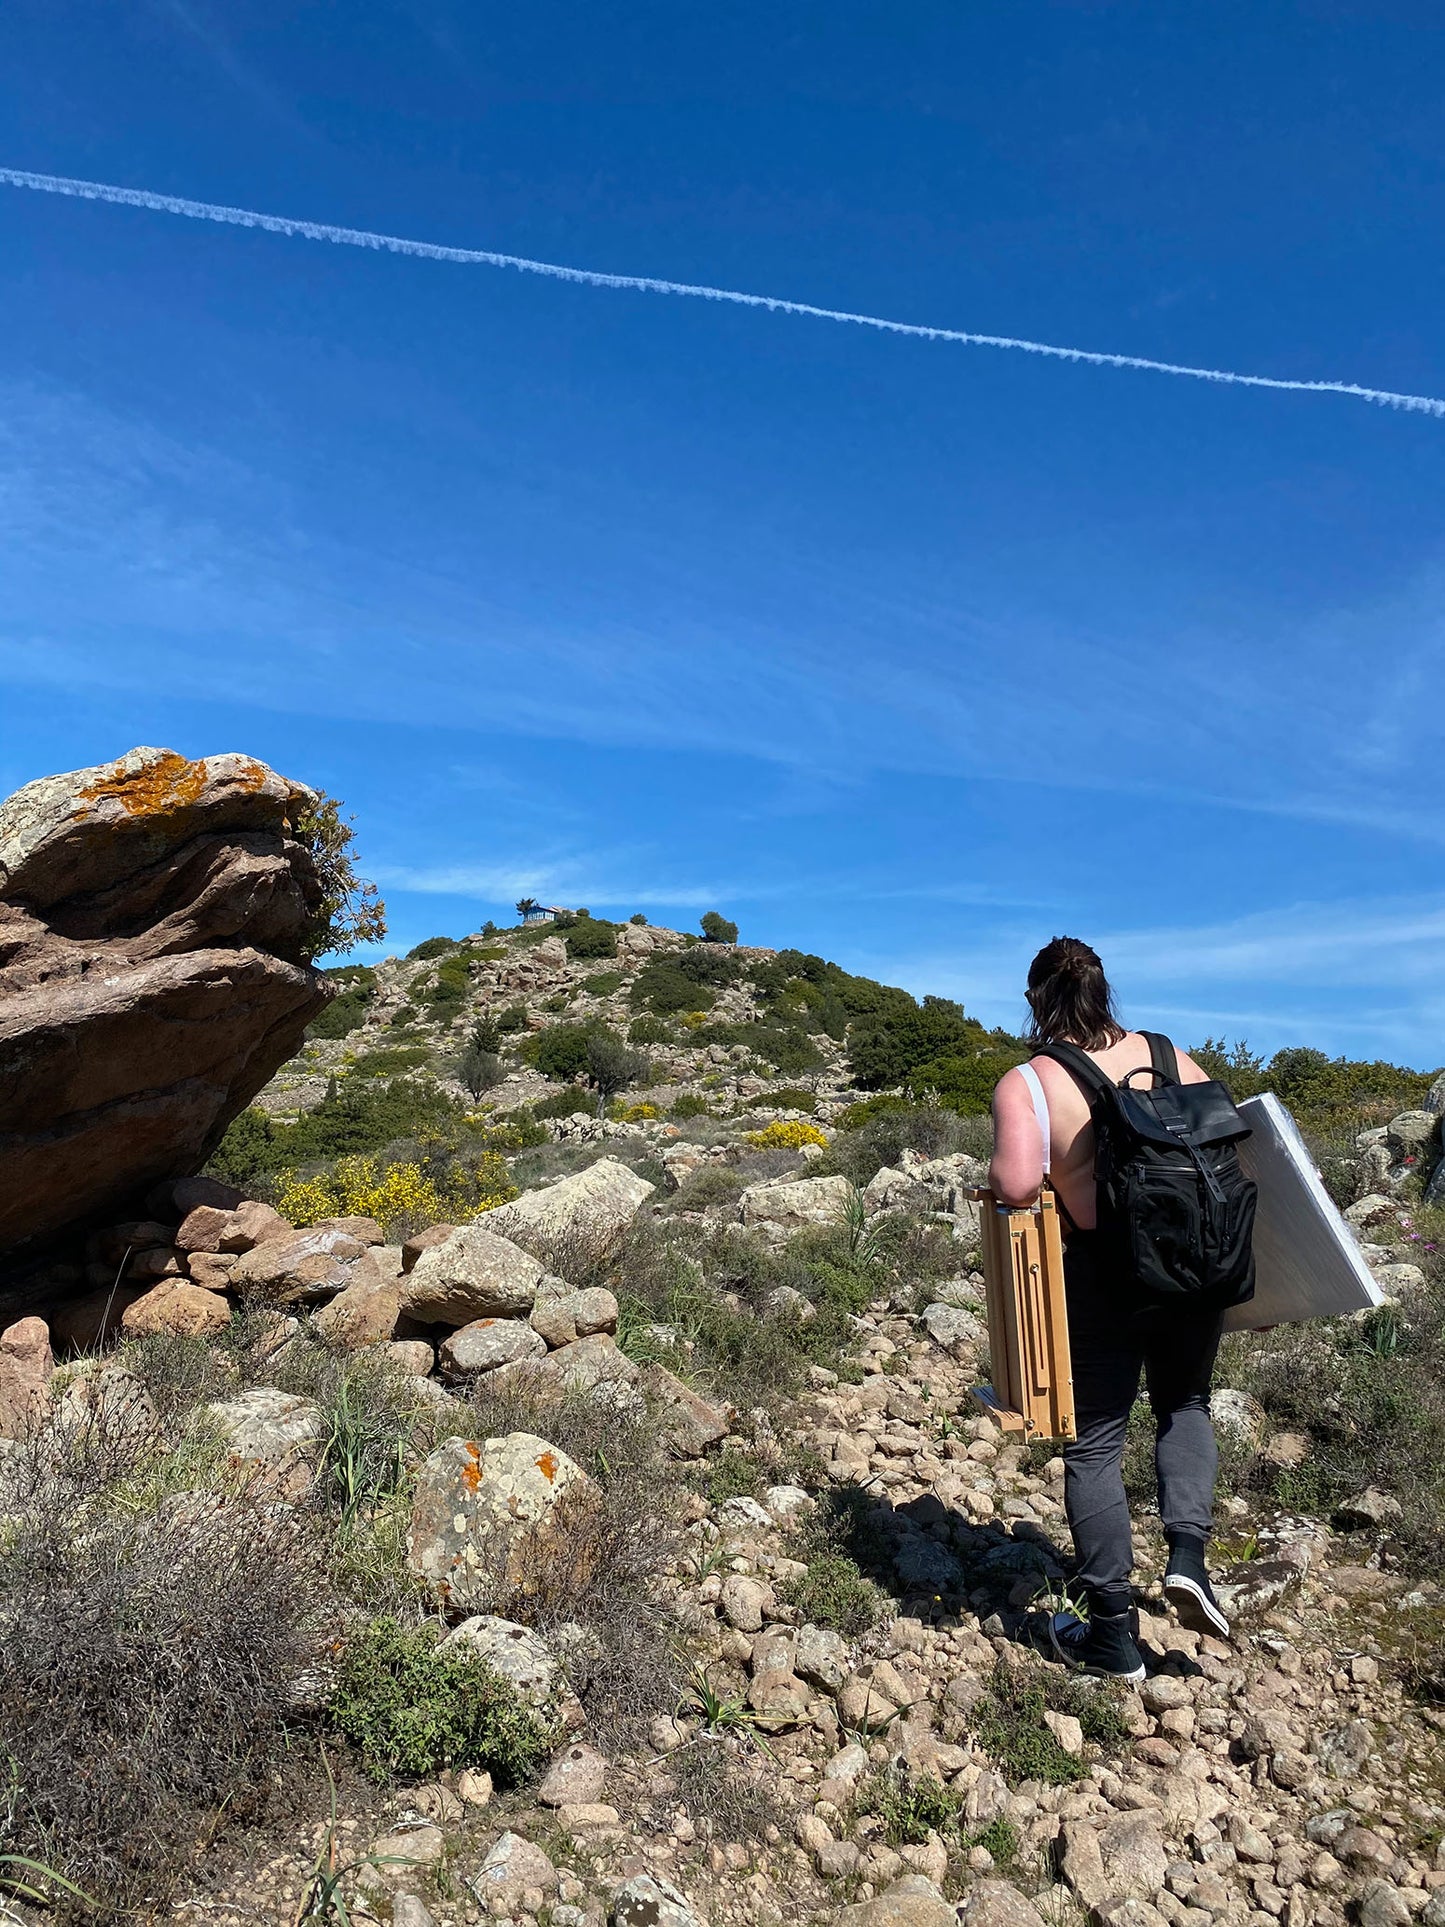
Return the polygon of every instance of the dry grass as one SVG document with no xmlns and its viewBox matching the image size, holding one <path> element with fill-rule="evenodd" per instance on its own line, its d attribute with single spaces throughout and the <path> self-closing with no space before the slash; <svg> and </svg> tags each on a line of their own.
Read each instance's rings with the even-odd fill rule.
<svg viewBox="0 0 1445 1927">
<path fill-rule="evenodd" d="M 294 1685 L 316 1652 L 320 1635 L 318 1572 L 297 1516 L 243 1489 L 186 1490 L 183 1476 L 193 1465 L 153 1427 L 103 1409 L 100 1416 L 64 1414 L 5 1465 L 4 1508 L 11 1524 L 0 1550 L 0 1722 L 12 1782 L 0 1823 L 0 1850 L 32 1854 L 102 1898 L 101 1915 L 108 1918 L 174 1882 L 223 1806 L 237 1812 L 264 1802 L 284 1737 L 283 1724 Z"/>
</svg>

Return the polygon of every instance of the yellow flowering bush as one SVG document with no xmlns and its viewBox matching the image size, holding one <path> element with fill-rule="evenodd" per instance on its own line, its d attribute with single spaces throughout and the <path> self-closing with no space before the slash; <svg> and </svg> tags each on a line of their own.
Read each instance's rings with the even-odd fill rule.
<svg viewBox="0 0 1445 1927">
<path fill-rule="evenodd" d="M 790 1120 L 776 1120 L 760 1130 L 745 1134 L 747 1143 L 762 1149 L 800 1149 L 806 1145 L 827 1146 L 829 1138 L 816 1124 L 800 1119 Z"/>
<path fill-rule="evenodd" d="M 709 1013 L 703 1010 L 690 1010 L 682 1013 L 680 1020 L 683 1026 L 690 1031 L 695 1031 L 707 1022 Z"/>
<path fill-rule="evenodd" d="M 621 1103 L 614 1105 L 609 1112 L 617 1121 L 628 1122 L 639 1122 L 657 1118 L 660 1114 L 659 1108 L 650 1102 L 640 1101 L 629 1105 Z"/>
<path fill-rule="evenodd" d="M 379 1172 L 373 1158 L 355 1155 L 339 1158 L 332 1174 L 299 1179 L 294 1172 L 283 1173 L 276 1209 L 294 1225 L 305 1226 L 326 1218 L 355 1215 L 374 1218 L 386 1230 L 437 1223 L 464 1223 L 519 1196 L 499 1152 L 483 1152 L 473 1166 L 456 1168 L 439 1184 L 416 1163 L 394 1164 Z"/>
</svg>

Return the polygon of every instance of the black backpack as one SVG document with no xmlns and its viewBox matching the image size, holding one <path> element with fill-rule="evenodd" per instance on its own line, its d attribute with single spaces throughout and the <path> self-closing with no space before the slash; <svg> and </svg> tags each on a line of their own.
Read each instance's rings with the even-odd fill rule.
<svg viewBox="0 0 1445 1927">
<path fill-rule="evenodd" d="M 1084 1051 L 1070 1044 L 1047 1044 L 1038 1051 L 1069 1069 L 1089 1093 L 1096 1144 L 1097 1223 L 1106 1269 L 1144 1303 L 1190 1301 L 1225 1308 L 1248 1301 L 1255 1291 L 1252 1240 L 1257 1188 L 1242 1172 L 1234 1145 L 1251 1134 L 1222 1082 L 1181 1084 L 1175 1048 L 1163 1035 L 1145 1032 L 1152 1061 L 1115 1084 Z M 1147 1069 L 1156 1082 L 1149 1090 L 1134 1090 L 1131 1081 Z"/>
</svg>

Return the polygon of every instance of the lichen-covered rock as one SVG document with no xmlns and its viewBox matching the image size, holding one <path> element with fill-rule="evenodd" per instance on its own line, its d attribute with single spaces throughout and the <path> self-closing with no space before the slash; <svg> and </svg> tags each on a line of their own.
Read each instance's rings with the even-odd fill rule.
<svg viewBox="0 0 1445 1927">
<path fill-rule="evenodd" d="M 490 1372 L 501 1366 L 521 1360 L 546 1355 L 546 1341 L 525 1320 L 518 1318 L 487 1318 L 475 1321 L 450 1334 L 442 1343 L 439 1356 L 443 1374 L 450 1379 L 460 1379 Z"/>
<path fill-rule="evenodd" d="M 527 1554 L 545 1550 L 548 1535 L 557 1529 L 557 1508 L 566 1494 L 577 1500 L 590 1488 L 590 1479 L 574 1461 L 543 1438 L 521 1432 L 483 1441 L 448 1438 L 431 1453 L 420 1470 L 414 1496 L 406 1554 L 409 1570 L 429 1583 L 445 1603 L 459 1612 L 488 1604 L 497 1576 L 521 1577 Z"/>
<path fill-rule="evenodd" d="M 469 1884 L 474 1895 L 484 1908 L 498 1916 L 523 1912 L 523 1899 L 529 1890 L 535 1890 L 545 1897 L 556 1893 L 559 1879 L 556 1868 L 544 1851 L 515 1832 L 507 1831 L 495 1842 Z"/>
<path fill-rule="evenodd" d="M 649 1874 L 643 1873 L 629 1878 L 614 1890 L 611 1900 L 612 1919 L 616 1927 L 706 1927 L 702 1918 L 678 1888 Z"/>
<path fill-rule="evenodd" d="M 349 1283 L 348 1263 L 361 1257 L 366 1247 L 348 1231 L 319 1226 L 297 1232 L 286 1226 L 285 1234 L 257 1245 L 239 1256 L 231 1274 L 232 1287 L 239 1292 L 254 1292 L 274 1303 L 294 1303 L 321 1299 L 333 1295 Z"/>
<path fill-rule="evenodd" d="M 575 1288 L 558 1278 L 546 1274 L 540 1282 L 530 1320 L 532 1326 L 552 1349 L 568 1345 L 580 1338 L 600 1334 L 615 1335 L 619 1317 L 618 1301 L 612 1292 L 602 1287 Z"/>
<path fill-rule="evenodd" d="M 528 1249 L 535 1249 L 564 1232 L 578 1230 L 596 1236 L 616 1232 L 630 1223 L 643 1204 L 654 1194 L 656 1187 L 616 1159 L 604 1157 L 584 1170 L 544 1188 L 533 1191 L 491 1214 L 502 1233 Z"/>
<path fill-rule="evenodd" d="M 382 1278 L 371 1274 L 353 1280 L 314 1315 L 313 1324 L 316 1331 L 327 1343 L 338 1347 L 355 1349 L 392 1340 L 400 1313 L 400 1285 L 398 1280 Z"/>
<path fill-rule="evenodd" d="M 467 1647 L 514 1688 L 523 1702 L 537 1712 L 552 1713 L 569 1692 L 561 1664 L 543 1636 L 534 1629 L 492 1614 L 480 1614 L 465 1619 L 446 1636 L 443 1647 Z"/>
<path fill-rule="evenodd" d="M 256 1386 L 230 1400 L 213 1403 L 206 1409 L 222 1434 L 230 1461 L 238 1469 L 261 1476 L 286 1494 L 304 1492 L 313 1479 L 322 1426 L 320 1410 L 312 1401 L 284 1392 L 273 1386 Z"/>
<path fill-rule="evenodd" d="M 411 1270 L 404 1275 L 401 1294 L 401 1310 L 418 1321 L 459 1327 L 485 1317 L 526 1317 L 532 1310 L 543 1268 L 537 1260 L 497 1230 L 495 1213 L 488 1213 L 486 1221 L 463 1226 L 442 1242 L 422 1250 Z"/>
<path fill-rule="evenodd" d="M 191 762 L 167 750 L 139 749 L 111 764 L 39 780 L 0 804 L 0 1140 L 0 1252 L 47 1236 L 203 1163 L 228 1124 L 300 1044 L 306 1025 L 327 1000 L 326 980 L 302 961 L 320 898 L 314 868 L 292 831 L 314 794 L 246 756 L 226 755 Z"/>
<path fill-rule="evenodd" d="M 840 1174 L 778 1183 L 760 1183 L 745 1188 L 739 1200 L 739 1219 L 743 1224 L 756 1228 L 771 1237 L 784 1237 L 811 1226 L 842 1223 L 851 1192 L 849 1181 Z"/>
</svg>

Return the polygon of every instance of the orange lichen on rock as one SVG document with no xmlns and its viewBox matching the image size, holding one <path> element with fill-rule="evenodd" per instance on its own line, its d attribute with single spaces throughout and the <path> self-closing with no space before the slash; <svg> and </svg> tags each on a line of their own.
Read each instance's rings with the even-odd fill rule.
<svg viewBox="0 0 1445 1927">
<path fill-rule="evenodd" d="M 195 806 L 205 789 L 210 776 L 204 759 L 192 761 L 170 751 L 139 769 L 126 771 L 122 762 L 111 765 L 111 773 L 77 792 L 79 799 L 90 803 L 115 799 L 129 816 L 170 816 Z M 228 780 L 243 792 L 256 792 L 263 788 L 267 779 L 266 767 L 251 759 L 239 764 Z"/>
<path fill-rule="evenodd" d="M 461 1478 L 468 1491 L 475 1493 L 482 1481 L 481 1450 L 477 1443 L 468 1440 L 463 1448 L 468 1462 L 462 1469 Z"/>
<path fill-rule="evenodd" d="M 558 1461 L 554 1454 L 547 1452 L 540 1456 L 536 1462 L 538 1468 L 549 1483 L 555 1482 L 558 1469 Z"/>
</svg>

